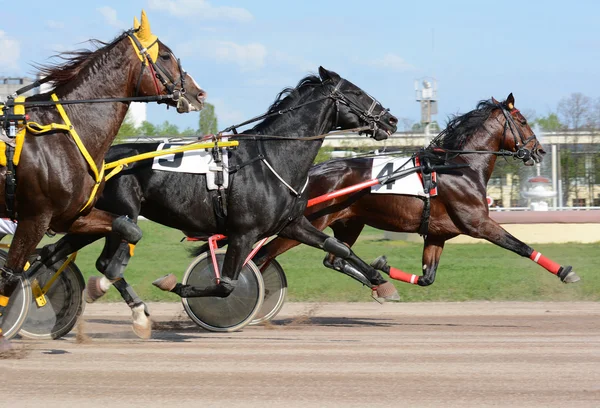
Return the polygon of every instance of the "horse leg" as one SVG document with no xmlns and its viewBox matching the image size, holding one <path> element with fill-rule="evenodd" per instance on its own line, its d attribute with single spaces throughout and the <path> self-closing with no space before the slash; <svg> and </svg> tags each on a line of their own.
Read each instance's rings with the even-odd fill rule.
<svg viewBox="0 0 600 408">
<path fill-rule="evenodd" d="M 246 258 L 250 253 L 253 245 L 257 240 L 257 236 L 254 234 L 247 234 L 241 235 L 228 235 L 228 245 L 223 265 L 221 277 L 219 281 L 207 287 L 200 287 L 178 283 L 176 277 L 172 274 L 167 275 L 154 281 L 153 285 L 164 291 L 168 291 L 176 294 L 183 298 L 202 297 L 226 297 L 233 292 L 237 283 L 237 279 L 240 273 Z"/>
<path fill-rule="evenodd" d="M 305 217 L 301 217 L 300 219 L 287 225 L 278 235 L 286 238 L 295 240 L 313 247 L 321 249 L 334 255 L 334 260 L 337 260 L 337 264 L 332 264 L 335 269 L 352 277 L 377 292 L 378 297 L 384 298 L 388 300 L 400 300 L 399 295 L 394 285 L 383 278 L 381 274 L 353 253 L 351 249 L 341 241 L 333 237 L 329 236 L 315 228 Z"/>
<path fill-rule="evenodd" d="M 124 270 L 133 254 L 133 249 L 142 237 L 142 233 L 136 223 L 126 216 L 117 217 L 109 213 L 94 208 L 90 214 L 77 220 L 70 229 L 68 233 L 77 234 L 102 232 L 102 236 L 107 236 L 107 242 L 96 264 L 97 269 L 106 276 L 100 278 L 96 277 L 89 278 L 86 288 L 86 301 L 90 303 L 97 300 L 107 292 L 111 285 L 115 284 L 121 295 L 132 310 L 133 330 L 140 338 L 146 339 L 150 337 L 152 325 L 147 307 L 126 281 L 115 283 L 123 279 Z"/>
<path fill-rule="evenodd" d="M 423 276 L 416 275 L 407 273 L 388 265 L 386 257 L 384 256 L 379 257 L 371 263 L 371 266 L 388 274 L 393 279 L 421 286 L 428 286 L 434 283 L 436 275 L 437 268 L 443 249 L 445 243 L 445 239 L 428 235 L 424 241 L 424 248 L 422 257 L 423 267 Z"/>
<path fill-rule="evenodd" d="M 2 314 L 8 303 L 10 297 L 19 284 L 23 269 L 29 257 L 35 250 L 48 228 L 50 223 L 51 214 L 42 213 L 32 217 L 23 216 L 19 222 L 9 250 L 7 260 L 5 264 L 0 270 L 0 328 L 2 321 Z M 10 343 L 4 339 L 1 328 L 0 330 L 0 351 L 11 348 Z"/>
<path fill-rule="evenodd" d="M 549 259 L 513 236 L 492 219 L 488 217 L 477 226 L 469 225 L 465 225 L 470 236 L 485 239 L 503 248 L 511 251 L 521 256 L 529 258 L 544 268 L 551 273 L 558 276 L 563 283 L 573 283 L 579 281 L 580 277 L 573 271 L 571 266 L 563 266 Z"/>
</svg>

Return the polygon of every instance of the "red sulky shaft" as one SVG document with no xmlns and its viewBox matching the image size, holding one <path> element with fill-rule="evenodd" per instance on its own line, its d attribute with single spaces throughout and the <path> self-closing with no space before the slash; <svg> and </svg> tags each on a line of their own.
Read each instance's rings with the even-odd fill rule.
<svg viewBox="0 0 600 408">
<path fill-rule="evenodd" d="M 378 184 L 381 182 L 376 178 L 355 185 L 338 190 L 316 197 L 312 199 L 308 200 L 307 207 L 310 207 L 332 199 L 355 192 Z"/>
</svg>

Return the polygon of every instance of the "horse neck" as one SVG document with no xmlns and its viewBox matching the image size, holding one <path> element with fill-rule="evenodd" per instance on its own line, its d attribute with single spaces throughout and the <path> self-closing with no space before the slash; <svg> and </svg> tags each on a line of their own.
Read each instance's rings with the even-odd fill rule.
<svg viewBox="0 0 600 408">
<path fill-rule="evenodd" d="M 492 152 L 498 152 L 503 146 L 503 127 L 494 119 L 486 121 L 480 129 L 473 134 L 465 144 L 462 150 L 472 150 Z M 461 157 L 469 164 L 471 168 L 479 172 L 482 176 L 482 181 L 487 184 L 493 172 L 498 155 L 490 154 L 479 154 L 466 154 Z"/>
<path fill-rule="evenodd" d="M 266 158 L 279 174 L 295 188 L 302 188 L 303 184 L 323 142 L 323 138 L 314 140 L 264 140 L 263 145 Z M 333 129 L 335 110 L 333 99 L 328 98 L 319 103 L 315 102 L 315 106 L 309 105 L 294 112 L 290 112 L 279 117 L 266 126 L 257 126 L 251 133 L 259 132 L 264 135 L 270 135 L 296 137 L 307 137 L 325 134 Z"/>
<path fill-rule="evenodd" d="M 64 85 L 57 87 L 54 91 L 59 100 L 73 100 L 126 97 L 133 96 L 132 70 L 123 69 L 132 65 L 131 53 L 126 49 L 128 40 L 121 42 L 82 68 L 76 79 Z M 68 117 L 89 153 L 96 159 L 97 164 L 105 155 L 113 141 L 125 117 L 129 103 L 109 103 L 63 105 Z"/>
</svg>

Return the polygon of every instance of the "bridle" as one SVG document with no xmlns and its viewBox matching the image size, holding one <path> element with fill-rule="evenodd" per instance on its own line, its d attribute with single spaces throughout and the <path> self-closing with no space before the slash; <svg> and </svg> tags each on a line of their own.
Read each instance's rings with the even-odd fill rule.
<svg viewBox="0 0 600 408">
<path fill-rule="evenodd" d="M 147 47 L 143 47 L 139 40 L 134 34 L 138 30 L 132 29 L 124 32 L 123 37 L 128 36 L 136 47 L 137 52 L 144 57 L 141 62 L 141 67 L 135 90 L 135 96 L 138 96 L 144 72 L 147 66 L 154 81 L 157 94 L 160 94 L 160 89 L 157 80 L 161 83 L 167 94 L 172 95 L 171 99 L 180 105 L 183 96 L 186 92 L 185 87 L 185 72 L 182 67 L 180 59 L 177 59 L 178 67 L 180 75 L 179 81 L 180 85 L 179 89 L 176 89 L 177 83 L 169 73 L 158 61 L 154 61 L 150 55 L 148 50 L 157 44 L 158 38 Z"/>
<path fill-rule="evenodd" d="M 333 128 L 337 130 L 339 121 L 339 104 L 345 105 L 360 118 L 368 124 L 368 128 L 365 128 L 363 132 L 367 130 L 372 130 L 374 134 L 379 129 L 382 117 L 390 110 L 385 108 L 374 98 L 367 94 L 373 101 L 367 109 L 362 108 L 359 103 L 347 96 L 347 93 L 355 93 L 363 91 L 347 90 L 344 93 L 343 85 L 349 82 L 341 78 L 330 93 L 324 94 L 323 97 L 312 100 L 280 110 L 272 112 L 267 112 L 243 122 L 229 127 L 217 133 L 224 133 L 231 132 L 238 134 L 237 129 L 248 124 L 271 117 L 284 114 L 301 108 L 308 105 L 328 99 L 334 99 L 336 110 L 335 120 Z M 374 112 L 379 105 L 380 109 L 379 113 L 375 114 Z M 323 84 L 327 82 L 332 80 L 325 80 Z"/>
<path fill-rule="evenodd" d="M 532 159 L 533 152 L 536 151 L 540 144 L 539 140 L 537 140 L 536 135 L 532 134 L 529 138 L 526 139 L 520 128 L 515 122 L 515 115 L 519 113 L 519 110 L 513 107 L 510 111 L 503 105 L 498 103 L 497 105 L 505 118 L 505 122 L 503 132 L 503 144 L 506 137 L 507 130 L 510 130 L 513 137 L 515 148 L 514 157 L 523 161 L 526 162 Z M 535 142 L 530 150 L 526 147 L 532 140 Z M 517 139 L 517 132 L 519 137 Z"/>
<path fill-rule="evenodd" d="M 336 117 L 334 125 L 334 129 L 338 129 L 339 115 L 339 105 L 344 104 L 362 120 L 369 125 L 369 129 L 373 131 L 373 135 L 378 130 L 382 117 L 390 110 L 383 107 L 381 103 L 370 95 L 367 94 L 361 91 L 349 90 L 345 93 L 343 91 L 342 86 L 348 82 L 342 78 L 337 84 L 329 96 L 335 101 L 336 111 Z M 348 97 L 347 94 L 357 93 L 361 92 L 368 96 L 372 101 L 368 109 L 364 110 L 358 103 Z M 376 107 L 380 107 L 379 114 L 374 114 Z"/>
</svg>

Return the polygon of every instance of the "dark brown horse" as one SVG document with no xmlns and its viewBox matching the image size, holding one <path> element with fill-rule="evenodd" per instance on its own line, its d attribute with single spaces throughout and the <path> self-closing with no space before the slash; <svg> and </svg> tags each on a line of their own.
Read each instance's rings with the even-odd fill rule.
<svg viewBox="0 0 600 408">
<path fill-rule="evenodd" d="M 580 279 L 568 266 L 559 266 L 510 234 L 490 218 L 486 197 L 486 187 L 499 154 L 507 155 L 506 150 L 529 166 L 540 161 L 545 153 L 525 119 L 515 107 L 512 94 L 501 104 L 494 100 L 481 102 L 476 109 L 451 121 L 448 126 L 432 143 L 427 150 L 441 152 L 451 152 L 462 151 L 451 162 L 469 164 L 469 168 L 446 174 L 438 174 L 437 181 L 438 195 L 431 198 L 431 215 L 428 230 L 424 238 L 423 263 L 423 276 L 410 275 L 388 266 L 383 257 L 372 263 L 374 267 L 390 274 L 393 278 L 423 286 L 429 285 L 434 282 L 439 261 L 445 241 L 461 234 L 484 239 L 538 263 L 566 283 L 574 282 Z M 369 189 L 308 208 L 305 214 L 318 229 L 332 228 L 336 237 L 351 246 L 355 243 L 365 225 L 394 232 L 418 232 L 421 226 L 424 203 L 422 198 L 404 195 L 372 194 Z M 309 193 L 312 198 L 371 179 L 372 157 L 329 161 L 313 167 L 310 173 Z M 278 238 L 268 244 L 254 260 L 258 265 L 274 258 L 298 244 L 294 241 Z"/>
<path fill-rule="evenodd" d="M 60 55 L 65 61 L 62 65 L 41 67 L 41 72 L 54 87 L 50 93 L 27 98 L 26 103 L 48 101 L 54 93 L 60 102 L 65 100 L 64 110 L 91 159 L 86 160 L 81 148 L 74 143 L 75 136 L 67 130 L 51 130 L 39 135 L 32 134 L 28 128 L 17 171 L 17 185 L 15 207 L 18 226 L 9 252 L 7 261 L 0 274 L 0 313 L 18 284 L 28 256 L 33 252 L 46 231 L 88 234 L 108 233 L 112 231 L 119 233 L 127 243 L 134 243 L 142 237 L 136 225 L 93 207 L 104 185 L 103 180 L 94 194 L 97 177 L 93 170 L 102 168 L 103 159 L 117 133 L 129 106 L 128 98 L 161 95 L 173 95 L 164 101 L 182 112 L 202 109 L 205 93 L 185 72 L 171 50 L 152 35 L 146 15 L 142 12 L 141 26 L 135 18 L 135 29 L 125 32 L 110 43 L 100 43 L 100 48 L 93 51 L 78 51 Z M 64 123 L 64 116 L 59 113 L 58 106 L 27 106 L 29 120 L 43 125 Z M 5 193 L 7 168 L 3 166 L 0 170 L 0 216 L 5 216 Z M 99 99 L 100 98 L 125 98 L 125 102 L 67 104 L 66 101 Z M 0 332 L 0 343 L 4 341 Z"/>
</svg>

